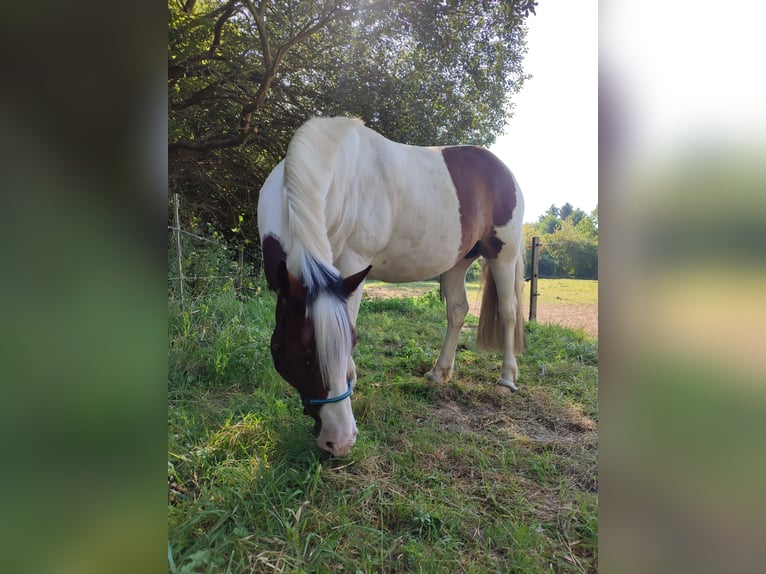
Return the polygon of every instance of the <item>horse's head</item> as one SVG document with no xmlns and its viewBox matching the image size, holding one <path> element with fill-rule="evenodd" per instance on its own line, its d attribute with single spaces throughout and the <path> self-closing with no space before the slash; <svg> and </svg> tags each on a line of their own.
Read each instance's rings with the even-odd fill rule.
<svg viewBox="0 0 766 574">
<path fill-rule="evenodd" d="M 275 367 L 282 377 L 299 392 L 304 406 L 304 413 L 314 417 L 318 446 L 338 457 L 347 454 L 355 443 L 357 430 L 350 399 L 354 373 L 349 372 L 352 351 L 356 343 L 355 330 L 348 318 L 346 299 L 364 279 L 370 268 L 340 281 L 334 290 L 311 294 L 302 283 L 287 271 L 284 261 L 279 264 L 276 315 L 276 325 L 271 341 L 271 352 Z M 330 310 L 330 324 L 328 329 L 327 307 L 337 307 Z M 317 336 L 323 337 L 318 346 Z M 337 334 L 333 331 L 333 327 L 339 329 Z"/>
</svg>

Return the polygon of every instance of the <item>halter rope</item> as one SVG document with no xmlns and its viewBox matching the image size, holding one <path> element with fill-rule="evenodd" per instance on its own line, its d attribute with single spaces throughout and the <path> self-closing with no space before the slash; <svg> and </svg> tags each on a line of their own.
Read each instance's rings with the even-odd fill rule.
<svg viewBox="0 0 766 574">
<path fill-rule="evenodd" d="M 348 379 L 348 390 L 340 396 L 326 399 L 308 399 L 308 405 L 317 405 L 333 403 L 339 402 L 349 397 L 353 394 L 353 383 L 352 379 Z"/>
</svg>

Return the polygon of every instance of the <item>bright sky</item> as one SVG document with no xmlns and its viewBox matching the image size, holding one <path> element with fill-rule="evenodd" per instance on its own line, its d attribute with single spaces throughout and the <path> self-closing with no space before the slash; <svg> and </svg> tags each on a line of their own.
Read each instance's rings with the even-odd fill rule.
<svg viewBox="0 0 766 574">
<path fill-rule="evenodd" d="M 533 76 L 525 82 L 521 92 L 511 99 L 515 105 L 513 116 L 506 126 L 506 133 L 490 148 L 513 172 L 521 187 L 525 202 L 524 222 L 534 222 L 553 204 L 560 207 L 567 202 L 589 214 L 598 205 L 598 0 L 545 0 L 536 7 L 537 14 L 528 17 L 527 52 L 524 62 L 524 72 Z"/>
<path fill-rule="evenodd" d="M 732 9 L 711 0 L 645 0 L 641 2 L 618 0 L 605 5 L 601 15 L 602 66 L 624 110 L 623 127 L 630 135 L 632 147 L 630 151 L 637 160 L 655 161 L 701 146 L 749 145 L 754 142 L 762 145 L 766 131 L 766 83 L 761 72 L 766 46 L 763 24 L 766 19 L 766 7 L 763 2 L 739 3 Z"/>
</svg>

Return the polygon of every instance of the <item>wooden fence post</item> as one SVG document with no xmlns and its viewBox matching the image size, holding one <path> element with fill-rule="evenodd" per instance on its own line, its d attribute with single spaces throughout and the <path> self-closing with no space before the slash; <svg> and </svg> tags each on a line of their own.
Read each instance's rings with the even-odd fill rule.
<svg viewBox="0 0 766 574">
<path fill-rule="evenodd" d="M 529 317 L 529 321 L 536 321 L 536 317 L 538 290 L 538 275 L 539 253 L 540 241 L 539 237 L 532 237 L 531 256 L 531 271 L 530 294 Z"/>
<path fill-rule="evenodd" d="M 239 271 L 237 276 L 235 279 L 235 289 L 239 296 L 242 296 L 243 287 L 244 267 L 244 238 L 239 246 L 238 263 L 238 269 Z"/>
<path fill-rule="evenodd" d="M 179 197 L 178 193 L 174 193 L 174 222 L 176 238 L 178 273 L 180 289 L 180 296 L 181 308 L 184 309 L 184 292 L 183 283 L 182 260 L 180 233 L 179 202 Z"/>
</svg>

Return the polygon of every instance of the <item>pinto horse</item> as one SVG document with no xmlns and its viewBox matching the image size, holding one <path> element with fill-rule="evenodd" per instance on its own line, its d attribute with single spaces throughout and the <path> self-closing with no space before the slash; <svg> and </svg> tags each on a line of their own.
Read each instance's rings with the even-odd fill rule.
<svg viewBox="0 0 766 574">
<path fill-rule="evenodd" d="M 357 376 L 352 354 L 356 341 L 355 327 L 366 277 L 392 282 L 421 280 L 440 275 L 442 292 L 446 300 L 448 328 L 441 352 L 427 379 L 442 383 L 452 376 L 458 337 L 468 309 L 464 279 L 469 265 L 480 256 L 484 256 L 484 284 L 477 339 L 480 347 L 504 352 L 502 373 L 497 383 L 515 390 L 519 372 L 514 354 L 523 352 L 524 333 L 520 302 L 523 283 L 522 242 L 523 198 L 512 172 L 488 150 L 474 146 L 420 147 L 392 142 L 365 126 L 360 120 L 344 118 L 313 118 L 299 128 L 289 144 L 286 156 L 271 172 L 261 190 L 258 205 L 258 223 L 268 287 L 277 292 L 276 323 L 270 346 L 276 370 L 300 393 L 305 413 L 315 418 L 319 447 L 339 457 L 349 453 L 358 435 L 350 398 Z"/>
</svg>

